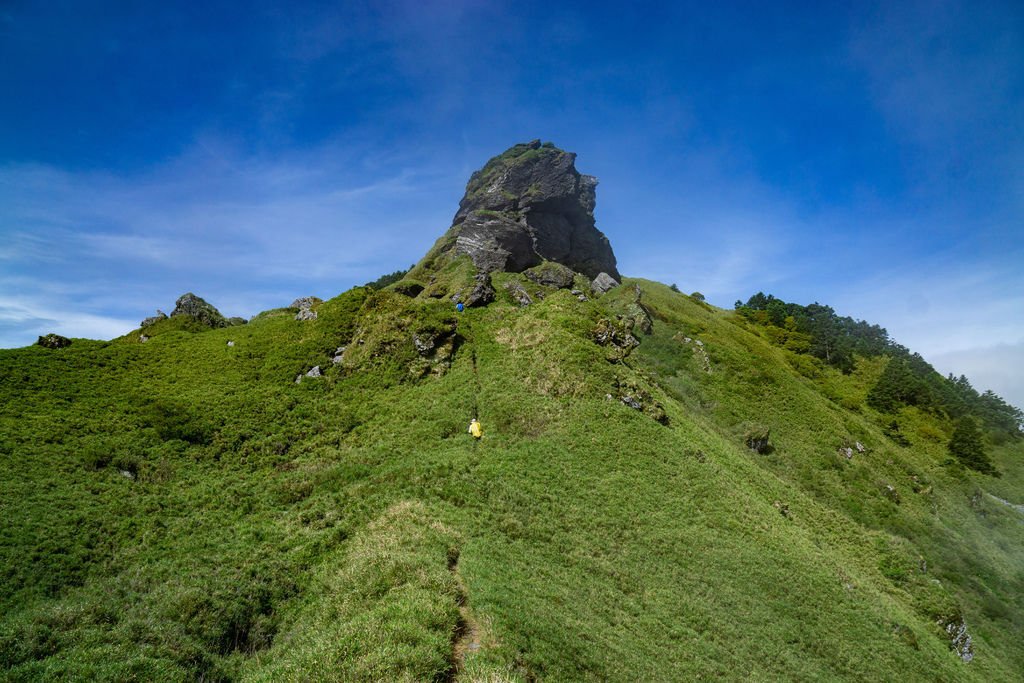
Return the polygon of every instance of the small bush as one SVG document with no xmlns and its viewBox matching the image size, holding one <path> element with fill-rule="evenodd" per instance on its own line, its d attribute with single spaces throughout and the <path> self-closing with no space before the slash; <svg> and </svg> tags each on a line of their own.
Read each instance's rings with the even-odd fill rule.
<svg viewBox="0 0 1024 683">
<path fill-rule="evenodd" d="M 85 448 L 82 452 L 82 458 L 83 462 L 88 469 L 99 470 L 104 468 L 109 465 L 113 457 L 110 449 L 102 445 L 92 445 Z"/>
<path fill-rule="evenodd" d="M 184 406 L 166 399 L 161 399 L 150 403 L 140 411 L 140 416 L 144 425 L 155 429 L 160 438 L 166 440 L 180 440 L 192 444 L 208 444 L 212 436 L 213 430 L 205 418 L 200 417 Z"/>
</svg>

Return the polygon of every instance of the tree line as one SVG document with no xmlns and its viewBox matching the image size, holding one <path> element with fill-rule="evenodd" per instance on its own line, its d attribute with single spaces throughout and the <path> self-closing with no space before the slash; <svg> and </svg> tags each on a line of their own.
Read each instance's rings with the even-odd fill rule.
<svg viewBox="0 0 1024 683">
<path fill-rule="evenodd" d="M 770 339 L 789 350 L 814 356 L 847 374 L 855 368 L 855 356 L 869 357 L 888 356 L 890 361 L 867 397 L 868 405 L 884 413 L 892 413 L 904 406 L 915 406 L 956 420 L 959 438 L 955 440 L 958 451 L 978 442 L 968 423 L 979 422 L 994 441 L 1024 436 L 1024 413 L 991 391 L 977 392 L 965 376 L 943 376 L 919 355 L 892 340 L 884 328 L 846 316 L 838 316 L 831 307 L 816 302 L 807 306 L 787 302 L 759 291 L 745 302 L 737 300 L 734 308 L 745 319 L 766 328 Z M 969 465 L 986 472 L 985 465 L 973 451 L 970 457 L 980 466 Z"/>
</svg>

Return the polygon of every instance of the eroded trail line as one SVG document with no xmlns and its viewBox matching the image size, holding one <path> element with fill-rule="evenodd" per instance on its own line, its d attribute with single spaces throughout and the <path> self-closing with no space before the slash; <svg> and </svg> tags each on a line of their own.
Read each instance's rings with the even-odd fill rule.
<svg viewBox="0 0 1024 683">
<path fill-rule="evenodd" d="M 478 397 L 481 389 L 477 361 L 475 345 L 471 350 L 471 359 L 474 385 L 472 395 L 472 399 L 473 403 L 472 407 L 473 417 L 479 418 L 479 410 Z"/>
<path fill-rule="evenodd" d="M 445 680 L 450 683 L 458 680 L 459 675 L 465 670 L 465 655 L 480 649 L 480 630 L 468 606 L 468 592 L 458 570 L 458 557 L 449 564 L 449 569 L 452 573 L 458 586 L 458 606 L 460 617 L 452 638 L 451 664 Z"/>
<path fill-rule="evenodd" d="M 470 417 L 480 420 L 480 413 L 479 398 L 481 391 L 481 384 L 479 374 L 479 370 L 476 345 L 476 338 L 474 326 L 466 320 L 460 327 L 462 327 L 461 333 L 462 345 L 466 347 L 469 353 L 469 358 L 471 363 L 472 377 Z M 474 438 L 474 448 L 478 446 L 479 439 Z"/>
</svg>

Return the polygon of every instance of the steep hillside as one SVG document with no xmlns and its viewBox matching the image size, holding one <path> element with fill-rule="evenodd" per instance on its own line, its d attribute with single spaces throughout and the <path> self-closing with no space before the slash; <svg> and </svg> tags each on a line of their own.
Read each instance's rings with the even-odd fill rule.
<svg viewBox="0 0 1024 683">
<path fill-rule="evenodd" d="M 760 295 L 727 312 L 654 282 L 620 279 L 611 247 L 594 222 L 596 180 L 575 170 L 575 155 L 536 141 L 510 148 L 472 175 L 452 226 L 418 264 L 325 302 L 309 296 L 246 321 L 227 317 L 191 292 L 125 337 L 106 343 L 47 335 L 34 347 L 0 352 L 0 667 L 6 679 L 451 681 L 779 679 L 1015 681 L 1024 667 L 1024 451 L 1019 412 L 933 370 L 874 326 Z M 466 433 L 473 417 L 484 426 L 481 440 Z M 986 447 L 976 417 L 996 442 Z"/>
<path fill-rule="evenodd" d="M 1024 512 L 1024 469 L 1019 438 L 991 451 L 1001 479 L 947 464 L 951 421 L 910 407 L 899 412 L 901 443 L 885 432 L 892 420 L 865 403 L 884 362 L 860 359 L 850 375 L 772 344 L 757 325 L 654 283 L 633 279 L 599 297 L 544 285 L 522 274 L 497 272 L 493 304 L 456 313 L 448 300 L 359 288 L 312 307 L 316 319 L 297 320 L 292 308 L 269 312 L 242 326 L 207 329 L 170 320 L 114 341 L 0 351 L 0 511 L 0 666 L 6 679 L 205 680 L 691 680 L 695 678 L 1016 681 L 1024 667 Z M 485 427 L 478 443 L 465 430 L 474 415 Z"/>
</svg>

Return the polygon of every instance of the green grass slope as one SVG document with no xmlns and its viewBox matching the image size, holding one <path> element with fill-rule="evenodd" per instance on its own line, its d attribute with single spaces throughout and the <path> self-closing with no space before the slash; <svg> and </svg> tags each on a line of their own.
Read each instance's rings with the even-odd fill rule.
<svg viewBox="0 0 1024 683">
<path fill-rule="evenodd" d="M 866 407 L 865 398 L 884 361 L 863 359 L 849 376 L 773 345 L 756 326 L 657 284 L 637 279 L 591 302 L 507 274 L 494 279 L 499 301 L 455 316 L 448 303 L 359 288 L 319 305 L 316 321 L 295 321 L 290 310 L 268 312 L 244 326 L 206 331 L 169 321 L 142 344 L 137 332 L 112 342 L 77 340 L 68 348 L 0 350 L 0 673 L 4 679 L 485 681 L 698 679 L 1012 681 L 1024 670 L 1024 512 L 1007 504 L 1024 504 L 1024 447 L 1013 439 L 992 452 L 1002 478 L 980 476 L 946 464 L 950 421 L 907 408 L 897 416 L 902 442 L 892 440 L 891 418 Z M 623 325 L 616 315 L 636 316 L 636 284 L 655 324 L 630 354 L 595 341 L 595 331 Z M 951 649 L 947 628 L 964 623 L 972 639 L 974 659 L 966 663 Z M 760 455 L 743 444 L 750 429 L 769 427 L 771 451 Z M 503 292 L 506 279 L 519 280 L 536 302 L 521 309 Z M 486 432 L 477 443 L 465 431 L 475 415 Z M 865 448 L 847 459 L 838 449 L 860 442 Z M 436 348 L 418 351 L 413 339 L 434 339 Z M 295 379 L 317 364 L 324 377 Z"/>
</svg>

